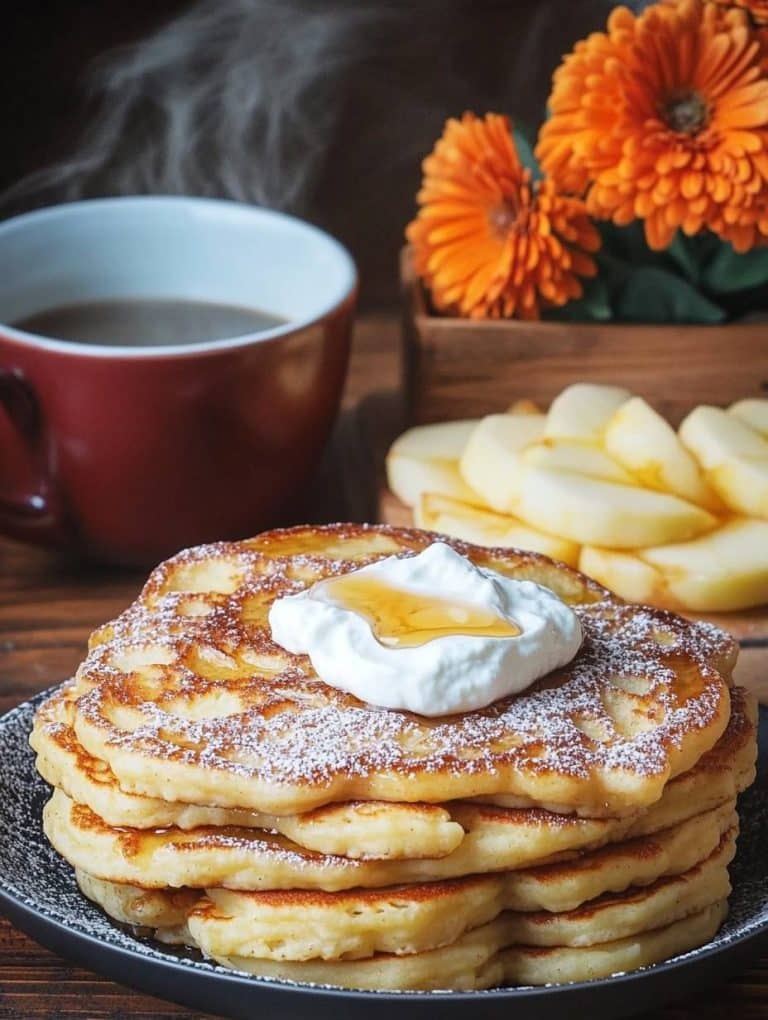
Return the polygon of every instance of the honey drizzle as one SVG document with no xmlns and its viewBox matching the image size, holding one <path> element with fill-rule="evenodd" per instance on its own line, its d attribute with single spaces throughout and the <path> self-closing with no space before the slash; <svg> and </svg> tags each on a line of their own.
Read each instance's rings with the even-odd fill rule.
<svg viewBox="0 0 768 1020">
<path fill-rule="evenodd" d="M 490 611 L 455 600 L 394 588 L 376 579 L 351 573 L 323 582 L 326 593 L 334 603 L 354 611 L 370 622 L 374 634 L 379 642 L 390 647 L 415 647 L 441 637 L 461 635 L 504 638 L 517 637 L 521 632 L 520 628 Z"/>
</svg>

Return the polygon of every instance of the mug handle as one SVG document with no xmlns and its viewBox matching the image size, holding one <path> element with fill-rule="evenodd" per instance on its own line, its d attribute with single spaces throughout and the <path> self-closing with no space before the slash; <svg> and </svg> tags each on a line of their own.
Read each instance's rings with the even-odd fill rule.
<svg viewBox="0 0 768 1020">
<path fill-rule="evenodd" d="M 43 543 L 57 534 L 59 524 L 50 476 L 46 462 L 42 417 L 37 399 L 31 386 L 19 372 L 0 368 L 0 405 L 5 411 L 9 420 L 24 442 L 28 458 L 38 479 L 36 492 L 20 495 L 0 493 L 0 531 L 17 538 Z"/>
</svg>

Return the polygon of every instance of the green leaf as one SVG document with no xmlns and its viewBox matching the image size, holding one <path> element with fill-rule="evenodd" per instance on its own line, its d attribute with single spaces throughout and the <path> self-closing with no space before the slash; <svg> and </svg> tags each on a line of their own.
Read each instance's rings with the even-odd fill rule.
<svg viewBox="0 0 768 1020">
<path fill-rule="evenodd" d="M 609 255 L 630 263 L 634 266 L 661 263 L 662 259 L 661 253 L 654 252 L 649 248 L 645 239 L 643 222 L 636 220 L 624 226 L 619 227 L 609 221 L 603 221 L 597 225 L 602 237 L 602 251 Z"/>
<path fill-rule="evenodd" d="M 678 229 L 671 243 L 665 251 L 675 268 L 680 270 L 685 277 L 696 287 L 700 282 L 702 273 L 702 260 L 700 256 L 700 248 L 696 243 L 697 239 L 688 237 Z"/>
<path fill-rule="evenodd" d="M 714 293 L 729 294 L 763 285 L 768 282 L 768 247 L 755 248 L 745 253 L 737 253 L 728 242 L 721 242 L 720 246 L 706 266 L 704 274 L 704 282 L 708 289 Z"/>
<path fill-rule="evenodd" d="M 626 226 L 618 227 L 609 222 L 598 225 L 603 241 L 603 251 L 630 264 L 633 269 L 642 266 L 652 266 L 683 277 L 695 287 L 701 287 L 705 263 L 712 257 L 713 247 L 719 244 L 712 234 L 704 233 L 690 238 L 678 230 L 670 245 L 662 251 L 654 251 L 649 247 L 645 238 L 643 221 L 636 220 Z"/>
<path fill-rule="evenodd" d="M 612 312 L 607 284 L 599 275 L 584 282 L 584 291 L 581 298 L 571 301 L 562 307 L 551 309 L 547 312 L 546 318 L 556 321 L 580 322 L 585 321 L 605 321 L 611 318 Z"/>
<path fill-rule="evenodd" d="M 616 319 L 621 321 L 643 323 L 718 323 L 726 318 L 725 310 L 709 300 L 683 279 L 665 270 L 654 267 L 643 266 L 633 271 L 618 295 L 615 308 Z"/>
<path fill-rule="evenodd" d="M 605 250 L 600 250 L 596 257 L 599 278 L 604 281 L 612 301 L 618 292 L 625 284 L 635 268 L 630 262 Z"/>
<path fill-rule="evenodd" d="M 530 170 L 532 175 L 532 180 L 539 180 L 542 176 L 541 170 L 534 154 L 534 147 L 522 125 L 516 124 L 513 129 L 513 135 L 520 160 L 524 167 Z"/>
</svg>

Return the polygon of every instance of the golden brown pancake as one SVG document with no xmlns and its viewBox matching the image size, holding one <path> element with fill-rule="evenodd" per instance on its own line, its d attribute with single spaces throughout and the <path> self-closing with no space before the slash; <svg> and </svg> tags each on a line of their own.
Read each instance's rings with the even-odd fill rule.
<svg viewBox="0 0 768 1020">
<path fill-rule="evenodd" d="M 696 888 L 715 888 L 704 875 L 716 872 L 718 897 L 726 895 L 727 867 L 734 852 L 737 823 L 733 802 L 655 837 L 645 837 L 559 865 L 448 881 L 333 893 L 302 890 L 242 892 L 218 888 L 185 892 L 184 908 L 180 910 L 179 890 L 147 890 L 103 881 L 78 868 L 78 880 L 84 892 L 120 921 L 166 929 L 175 928 L 179 941 L 191 940 L 209 954 L 300 960 L 368 957 L 378 952 L 401 954 L 423 952 L 454 942 L 469 930 L 489 922 L 506 910 L 519 913 L 518 939 L 530 944 L 571 944 L 573 939 L 603 941 L 628 935 L 630 926 L 650 917 L 647 895 L 633 898 L 632 887 L 654 887 L 665 910 L 690 899 L 691 876 L 696 876 Z M 154 924 L 147 919 L 152 910 L 163 919 Z M 542 901 L 558 905 L 559 909 L 542 909 Z M 707 904 L 697 899 L 692 910 Z"/>
<path fill-rule="evenodd" d="M 185 551 L 155 569 L 133 607 L 95 633 L 75 678 L 40 707 L 31 739 L 40 772 L 56 788 L 44 812 L 44 829 L 53 844 L 75 868 L 82 890 L 117 920 L 154 932 L 161 940 L 186 943 L 225 965 L 268 976 L 365 988 L 483 988 L 502 983 L 577 980 L 637 967 L 699 944 L 713 934 L 725 913 L 737 827 L 735 796 L 755 778 L 756 710 L 754 698 L 730 684 L 736 644 L 718 629 L 646 607 L 626 605 L 578 572 L 535 554 L 449 543 L 479 566 L 546 585 L 573 607 L 582 624 L 584 643 L 572 662 L 519 693 L 478 711 L 434 719 L 369 705 L 320 681 L 305 656 L 291 655 L 272 641 L 267 616 L 275 599 L 388 556 L 412 556 L 438 537 L 414 530 L 359 525 L 276 530 L 244 542 L 215 544 Z"/>
<path fill-rule="evenodd" d="M 445 807 L 465 834 L 458 848 L 442 858 L 393 860 L 355 859 L 309 851 L 278 833 L 228 826 L 149 830 L 108 825 L 86 805 L 77 804 L 58 790 L 44 811 L 44 825 L 50 841 L 72 863 L 104 879 L 153 887 L 192 885 L 198 887 L 220 886 L 243 889 L 320 889 L 328 891 L 448 879 L 496 870 L 517 869 L 567 857 L 580 850 L 591 849 L 667 829 L 729 801 L 753 780 L 756 751 L 756 705 L 754 697 L 736 687 L 733 692 L 733 716 L 722 739 L 690 772 L 670 781 L 658 803 L 634 816 L 617 819 L 591 819 L 559 815 L 537 809 L 506 809 L 469 802 L 453 802 Z"/>
<path fill-rule="evenodd" d="M 337 525 L 271 532 L 250 541 L 209 546 L 183 553 L 156 569 L 134 607 L 94 636 L 90 653 L 78 671 L 72 726 L 85 751 L 109 764 L 123 790 L 155 798 L 280 815 L 300 813 L 335 801 L 366 800 L 441 802 L 475 796 L 512 796 L 593 815 L 618 815 L 654 803 L 670 778 L 691 768 L 722 734 L 729 716 L 729 679 L 736 646 L 724 633 L 662 611 L 623 604 L 578 573 L 535 554 L 450 543 L 475 562 L 515 578 L 539 580 L 570 601 L 581 620 L 586 640 L 573 661 L 521 693 L 478 711 L 434 720 L 371 706 L 319 681 L 306 657 L 289 655 L 271 641 L 265 617 L 273 600 L 315 581 L 391 555 L 411 555 L 435 540 L 428 532 L 361 525 Z"/>
</svg>

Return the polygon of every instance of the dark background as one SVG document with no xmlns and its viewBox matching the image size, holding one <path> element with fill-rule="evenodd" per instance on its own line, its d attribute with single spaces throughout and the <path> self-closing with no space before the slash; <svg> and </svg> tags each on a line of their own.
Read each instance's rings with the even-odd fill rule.
<svg viewBox="0 0 768 1020">
<path fill-rule="evenodd" d="M 445 117 L 467 109 L 504 111 L 534 127 L 543 116 L 552 70 L 577 38 L 602 25 L 612 4 L 607 0 L 531 0 L 527 2 L 449 1 L 444 2 L 380 3 L 381 24 L 374 23 L 369 31 L 380 34 L 379 56 L 353 69 L 338 96 L 338 123 L 300 213 L 331 230 L 350 246 L 362 270 L 364 304 L 369 306 L 397 300 L 396 263 L 404 226 L 414 210 L 413 196 L 419 182 L 419 162 L 439 134 Z M 88 69 L 103 52 L 139 40 L 194 6 L 178 0 L 79 0 L 24 3 L 6 2 L 0 66 L 0 124 L 4 140 L 0 172 L 0 190 L 6 189 L 31 172 L 72 154 L 99 103 L 87 94 Z M 52 201 L 28 195 L 0 209 L 3 215 Z M 345 7 L 339 0 L 310 4 L 293 1 L 299 19 L 303 9 Z M 91 193 L 111 192 L 108 181 Z"/>
<path fill-rule="evenodd" d="M 107 49 L 137 41 L 191 5 L 180 0 L 46 0 L 26 3 L 10 0 L 6 3 L 0 66 L 0 123 L 4 138 L 0 163 L 0 189 L 5 189 L 26 174 L 61 157 L 75 145 L 88 116 L 89 106 L 85 92 L 86 73 L 90 63 Z"/>
</svg>

